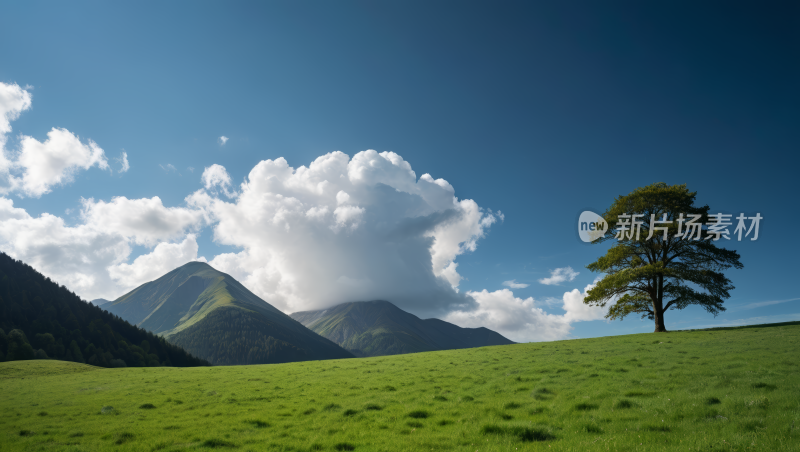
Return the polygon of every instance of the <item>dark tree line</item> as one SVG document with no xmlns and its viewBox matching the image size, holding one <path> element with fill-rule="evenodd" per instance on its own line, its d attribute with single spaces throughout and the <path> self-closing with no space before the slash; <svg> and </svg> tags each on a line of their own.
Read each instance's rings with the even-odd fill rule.
<svg viewBox="0 0 800 452">
<path fill-rule="evenodd" d="M 31 359 L 54 359 L 78 362 L 104 367 L 121 367 L 170 366 L 184 367 L 210 365 L 207 361 L 195 357 L 179 347 L 85 301 L 67 289 L 39 273 L 31 267 L 0 252 L 0 361 Z"/>
</svg>

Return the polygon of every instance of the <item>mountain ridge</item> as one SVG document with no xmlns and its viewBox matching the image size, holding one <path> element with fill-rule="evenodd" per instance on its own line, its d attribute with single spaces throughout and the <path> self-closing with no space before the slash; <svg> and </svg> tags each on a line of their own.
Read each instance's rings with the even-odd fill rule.
<svg viewBox="0 0 800 452">
<path fill-rule="evenodd" d="M 401 309 L 386 300 L 374 300 L 344 303 L 324 310 L 294 312 L 290 316 L 310 329 L 340 345 L 357 356 L 377 356 L 428 351 L 468 348 L 492 345 L 505 345 L 514 343 L 498 333 L 484 327 L 474 328 L 462 328 L 440 319 L 422 319 Z"/>
</svg>

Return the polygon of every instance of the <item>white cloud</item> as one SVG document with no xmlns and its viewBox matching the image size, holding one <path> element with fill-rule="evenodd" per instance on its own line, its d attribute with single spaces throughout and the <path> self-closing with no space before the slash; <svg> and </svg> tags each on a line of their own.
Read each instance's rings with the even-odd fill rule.
<svg viewBox="0 0 800 452">
<path fill-rule="evenodd" d="M 47 138 L 43 143 L 30 136 L 21 135 L 18 150 L 11 154 L 6 148 L 7 138 L 12 129 L 10 122 L 18 118 L 21 112 L 31 108 L 31 96 L 27 89 L 20 88 L 17 84 L 7 84 L 0 82 L 0 194 L 15 192 L 32 197 L 39 197 L 51 191 L 52 187 L 71 182 L 78 170 L 86 170 L 94 166 L 108 170 L 108 163 L 103 150 L 91 139 L 85 144 L 74 134 L 63 128 L 53 128 L 47 133 Z"/>
<path fill-rule="evenodd" d="M 575 272 L 570 266 L 562 268 L 557 268 L 551 271 L 550 277 L 545 278 L 537 280 L 542 284 L 549 285 L 557 285 L 563 282 L 573 281 L 579 274 L 579 272 Z"/>
<path fill-rule="evenodd" d="M 115 297 L 121 294 L 114 290 L 116 285 L 109 276 L 106 270 L 108 266 L 120 263 L 131 253 L 131 247 L 121 235 L 99 231 L 88 225 L 70 227 L 66 225 L 63 219 L 46 213 L 34 218 L 22 209 L 14 208 L 11 200 L 0 197 L 0 245 L 0 249 L 16 259 L 20 259 L 56 281 L 88 299 Z"/>
<path fill-rule="evenodd" d="M 86 224 L 90 224 L 99 231 L 118 234 L 139 245 L 153 246 L 162 241 L 179 239 L 189 232 L 198 230 L 203 224 L 203 212 L 199 210 L 177 207 L 165 207 L 159 197 L 134 199 L 130 199 L 123 197 L 115 197 L 109 202 L 91 199 L 82 200 L 81 216 Z"/>
<path fill-rule="evenodd" d="M 201 177 L 205 189 L 214 193 L 219 188 L 228 197 L 234 197 L 235 193 L 231 189 L 231 179 L 225 168 L 218 164 L 214 164 L 209 167 L 206 167 Z"/>
<path fill-rule="evenodd" d="M 12 200 L 0 197 L 0 250 L 28 264 L 86 299 L 100 298 L 113 299 L 149 280 L 157 273 L 164 273 L 191 260 L 197 260 L 197 246 L 194 234 L 180 235 L 180 224 L 186 225 L 186 212 L 176 212 L 177 208 L 164 208 L 157 198 L 146 200 L 131 200 L 116 198 L 110 203 L 96 203 L 91 200 L 84 200 L 81 225 L 69 226 L 62 218 L 46 213 L 34 218 L 23 209 L 14 207 Z M 131 264 L 126 264 L 132 253 L 132 245 L 138 242 L 146 243 L 175 236 L 180 243 L 159 242 L 153 251 L 140 256 Z M 203 218 L 199 213 L 190 214 L 197 218 Z"/>
<path fill-rule="evenodd" d="M 160 164 L 159 165 L 166 173 L 178 171 L 174 165 L 167 163 L 166 165 Z"/>
<path fill-rule="evenodd" d="M 357 229 L 362 220 L 365 209 L 357 206 L 339 206 L 334 211 L 334 215 L 336 219 L 336 228 L 344 227 L 348 227 L 353 230 Z"/>
<path fill-rule="evenodd" d="M 29 91 L 16 84 L 7 84 L 0 82 L 0 151 L 2 151 L 6 142 L 7 136 L 12 130 L 10 123 L 18 118 L 22 112 L 30 108 L 32 103 L 32 97 Z M 5 167 L 2 164 L 2 160 L 0 160 L 0 171 Z M 5 159 L 4 155 L 0 154 L 0 159 Z"/>
<path fill-rule="evenodd" d="M 218 141 L 221 146 L 224 146 L 227 142 L 229 139 L 228 137 L 224 136 L 220 136 L 218 140 Z"/>
<path fill-rule="evenodd" d="M 508 280 L 510 281 L 505 281 L 501 284 L 512 289 L 520 289 L 529 287 L 529 284 L 521 283 L 517 283 L 516 280 Z"/>
<path fill-rule="evenodd" d="M 566 320 L 570 322 L 600 320 L 605 317 L 611 304 L 608 304 L 603 308 L 591 306 L 583 303 L 588 291 L 595 287 L 595 286 L 602 278 L 598 277 L 590 284 L 586 286 L 582 292 L 578 289 L 573 289 L 572 291 L 564 293 L 562 298 L 563 302 L 563 308 L 565 312 L 564 316 Z"/>
<path fill-rule="evenodd" d="M 582 302 L 588 292 L 597 281 L 586 286 L 583 292 L 577 289 L 564 293 L 561 306 L 565 313 L 560 315 L 547 313 L 540 305 L 551 305 L 551 303 L 537 301 L 530 297 L 526 299 L 516 298 L 510 289 L 503 289 L 493 292 L 485 290 L 478 292 L 467 292 L 467 296 L 474 300 L 475 304 L 450 312 L 444 319 L 463 327 L 485 327 L 498 332 L 510 339 L 519 342 L 556 340 L 568 338 L 574 322 L 597 320 L 603 319 L 609 309 L 586 305 Z"/>
<path fill-rule="evenodd" d="M 510 339 L 519 342 L 556 340 L 568 337 L 571 328 L 569 323 L 564 317 L 547 313 L 542 309 L 536 306 L 533 298 L 522 299 L 514 297 L 513 293 L 508 289 L 502 289 L 494 292 L 483 291 L 466 293 L 477 303 L 477 308 L 466 311 L 453 311 L 446 316 L 445 320 L 463 327 L 485 327 L 498 332 Z"/>
<path fill-rule="evenodd" d="M 120 158 L 116 159 L 120 162 L 121 166 L 121 167 L 119 171 L 120 173 L 124 173 L 128 171 L 130 169 L 130 165 L 127 156 L 127 152 L 123 151 L 122 150 Z"/>
<path fill-rule="evenodd" d="M 71 182 L 75 173 L 80 169 L 86 170 L 93 166 L 97 166 L 102 169 L 109 169 L 108 164 L 103 150 L 90 139 L 87 144 L 83 144 L 78 137 L 65 129 L 53 128 L 48 134 L 47 140 L 40 142 L 34 138 L 27 136 L 22 137 L 20 145 L 20 152 L 14 166 L 22 169 L 21 188 L 28 196 L 38 197 L 51 191 L 52 186 Z"/>
<path fill-rule="evenodd" d="M 240 278 L 250 289 L 275 306 L 286 311 L 321 308 L 345 301 L 376 299 L 391 300 L 402 308 L 420 313 L 441 314 L 452 304 L 465 301 L 456 289 L 461 278 L 457 271 L 456 257 L 475 249 L 477 242 L 502 215 L 482 210 L 473 200 L 456 200 L 452 185 L 426 175 L 417 180 L 410 165 L 397 154 L 367 150 L 349 158 L 346 154 L 335 152 L 319 157 L 307 167 L 291 168 L 283 158 L 262 161 L 251 170 L 234 201 L 225 201 L 202 189 L 188 198 L 190 206 L 204 210 L 213 224 L 215 241 L 237 247 L 242 251 L 215 256 L 211 264 Z"/>
</svg>

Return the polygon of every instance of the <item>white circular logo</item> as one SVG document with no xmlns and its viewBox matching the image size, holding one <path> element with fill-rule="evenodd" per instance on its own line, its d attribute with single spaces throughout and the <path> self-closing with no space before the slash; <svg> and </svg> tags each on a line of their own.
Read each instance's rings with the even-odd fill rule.
<svg viewBox="0 0 800 452">
<path fill-rule="evenodd" d="M 578 228 L 579 235 L 581 240 L 588 243 L 603 237 L 608 229 L 608 223 L 599 215 L 590 211 L 583 211 L 579 217 Z"/>
</svg>

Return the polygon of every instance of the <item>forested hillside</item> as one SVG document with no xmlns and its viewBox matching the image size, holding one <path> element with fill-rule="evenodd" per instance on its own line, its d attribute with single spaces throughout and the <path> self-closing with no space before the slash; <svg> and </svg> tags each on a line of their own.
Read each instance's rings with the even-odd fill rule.
<svg viewBox="0 0 800 452">
<path fill-rule="evenodd" d="M 210 365 L 205 361 L 194 357 L 181 348 L 127 322 L 82 299 L 67 289 L 39 273 L 31 267 L 0 252 L 0 361 L 52 358 L 89 364 L 102 367 L 185 366 Z"/>
</svg>

